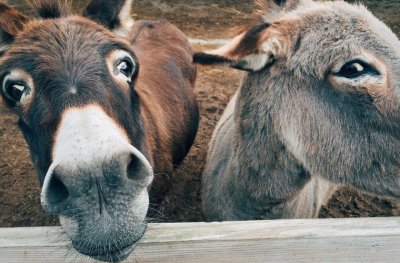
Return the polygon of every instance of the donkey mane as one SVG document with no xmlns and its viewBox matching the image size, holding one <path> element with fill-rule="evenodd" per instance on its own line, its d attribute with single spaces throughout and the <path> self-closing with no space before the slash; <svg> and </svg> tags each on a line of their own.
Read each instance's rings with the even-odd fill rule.
<svg viewBox="0 0 400 263">
<path fill-rule="evenodd" d="M 30 4 L 40 18 L 47 19 L 51 19 L 63 17 L 67 16 L 72 13 L 71 12 L 71 2 L 66 0 L 32 0 Z"/>
</svg>

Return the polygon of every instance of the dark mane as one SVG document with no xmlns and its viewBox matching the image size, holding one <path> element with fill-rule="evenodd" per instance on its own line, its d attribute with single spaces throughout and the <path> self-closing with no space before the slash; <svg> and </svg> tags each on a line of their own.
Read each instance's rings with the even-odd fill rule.
<svg viewBox="0 0 400 263">
<path fill-rule="evenodd" d="M 71 13 L 71 5 L 70 1 L 64 0 L 32 0 L 31 5 L 36 12 L 39 16 L 40 17 L 44 19 L 50 19 L 62 17 L 67 16 Z"/>
</svg>

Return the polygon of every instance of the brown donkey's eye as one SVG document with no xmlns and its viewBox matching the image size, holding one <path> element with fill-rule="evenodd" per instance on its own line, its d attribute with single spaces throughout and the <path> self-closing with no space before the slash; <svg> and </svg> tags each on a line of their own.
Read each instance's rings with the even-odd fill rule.
<svg viewBox="0 0 400 263">
<path fill-rule="evenodd" d="M 133 74 L 134 69 L 134 65 L 133 64 L 130 60 L 131 59 L 124 59 L 118 63 L 117 68 L 119 71 L 120 72 L 126 76 L 126 77 L 131 78 Z"/>
<path fill-rule="evenodd" d="M 7 98 L 8 98 L 15 102 L 21 102 L 25 96 L 29 94 L 30 90 L 25 84 L 16 82 L 9 81 L 5 83 L 4 88 L 4 92 Z"/>
</svg>

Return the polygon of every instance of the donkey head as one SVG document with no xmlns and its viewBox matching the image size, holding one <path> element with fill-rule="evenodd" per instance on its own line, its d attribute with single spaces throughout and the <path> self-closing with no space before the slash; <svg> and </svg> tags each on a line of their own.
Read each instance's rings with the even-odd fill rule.
<svg viewBox="0 0 400 263">
<path fill-rule="evenodd" d="M 70 16 L 68 11 L 55 1 L 42 0 L 34 2 L 42 19 L 29 21 L 16 11 L 0 2 L 0 77 L 1 93 L 6 104 L 18 114 L 20 127 L 29 146 L 42 188 L 41 197 L 42 206 L 48 212 L 59 215 L 62 226 L 79 252 L 102 260 L 117 261 L 127 256 L 146 229 L 145 219 L 149 203 L 147 190 L 153 178 L 152 168 L 144 133 L 139 98 L 135 90 L 135 81 L 139 68 L 139 63 L 128 41 L 111 32 L 115 31 L 120 35 L 126 34 L 132 21 L 129 15 L 131 1 L 113 1 L 112 7 L 109 1 L 93 0 L 83 12 L 84 16 Z"/>
<path fill-rule="evenodd" d="M 245 137 L 247 127 L 261 126 L 259 131 L 269 131 L 270 135 L 276 137 L 311 175 L 324 177 L 333 182 L 350 184 L 362 190 L 379 195 L 384 195 L 400 198 L 400 42 L 387 26 L 376 18 L 362 5 L 351 5 L 342 1 L 332 2 L 293 1 L 266 1 L 261 4 L 274 12 L 265 17 L 266 22 L 252 28 L 233 39 L 229 44 L 217 49 L 195 54 L 194 61 L 204 64 L 222 64 L 247 71 L 243 81 L 236 107 L 236 113 L 240 122 L 240 134 Z"/>
</svg>

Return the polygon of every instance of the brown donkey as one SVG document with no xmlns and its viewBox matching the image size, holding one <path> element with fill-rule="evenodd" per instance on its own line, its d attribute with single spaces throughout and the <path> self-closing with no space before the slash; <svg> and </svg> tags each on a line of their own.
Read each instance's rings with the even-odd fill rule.
<svg viewBox="0 0 400 263">
<path fill-rule="evenodd" d="M 80 16 L 72 16 L 67 9 L 56 1 L 43 0 L 34 2 L 41 18 L 30 21 L 9 6 L 0 2 L 0 73 L 1 93 L 7 105 L 15 110 L 19 117 L 19 125 L 29 146 L 33 162 L 36 168 L 42 188 L 41 197 L 42 206 L 47 212 L 59 215 L 61 223 L 76 250 L 97 259 L 108 261 L 119 261 L 128 256 L 145 231 L 149 200 L 149 189 L 154 176 L 157 185 L 157 174 L 171 174 L 187 153 L 194 139 L 197 129 L 199 116 L 193 88 L 196 76 L 196 69 L 192 62 L 192 52 L 187 40 L 177 28 L 166 22 L 133 22 L 130 17 L 131 0 L 108 1 L 104 0 L 92 0 Z"/>
<path fill-rule="evenodd" d="M 203 64 L 224 64 L 246 71 L 239 90 L 229 104 L 214 133 L 203 178 L 202 196 L 204 212 L 208 220 L 232 220 L 317 217 L 320 208 L 331 196 L 339 184 L 347 184 L 375 195 L 400 198 L 400 42 L 387 26 L 375 17 L 362 5 L 351 5 L 343 1 L 329 2 L 316 2 L 304 0 L 266 1 L 262 3 L 269 13 L 264 22 L 239 35 L 230 43 L 218 49 L 196 54 L 194 60 Z"/>
</svg>

